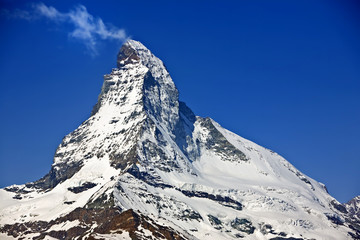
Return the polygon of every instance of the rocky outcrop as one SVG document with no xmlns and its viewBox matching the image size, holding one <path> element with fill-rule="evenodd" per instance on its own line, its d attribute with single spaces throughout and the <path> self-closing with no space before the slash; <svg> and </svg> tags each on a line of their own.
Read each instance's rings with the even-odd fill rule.
<svg viewBox="0 0 360 240">
<path fill-rule="evenodd" d="M 356 196 L 356 197 L 352 199 L 348 202 L 344 204 L 343 205 L 344 211 L 346 211 L 347 215 L 345 219 L 346 219 L 346 222 L 353 231 L 348 233 L 354 238 L 352 239 L 360 239 L 360 196 Z"/>
<path fill-rule="evenodd" d="M 115 208 L 95 209 L 90 209 L 78 208 L 65 216 L 61 217 L 49 222 L 41 221 L 29 222 L 3 226 L 0 231 L 13 237 L 20 238 L 26 235 L 33 234 L 33 240 L 39 240 L 48 237 L 65 240 L 69 239 L 99 239 L 114 236 L 128 235 L 131 239 L 168 239 L 175 240 L 187 239 L 186 235 L 179 232 L 168 226 L 158 224 L 152 219 L 130 209 L 122 212 Z M 60 228 L 56 226 L 63 226 L 63 229 Z"/>
</svg>

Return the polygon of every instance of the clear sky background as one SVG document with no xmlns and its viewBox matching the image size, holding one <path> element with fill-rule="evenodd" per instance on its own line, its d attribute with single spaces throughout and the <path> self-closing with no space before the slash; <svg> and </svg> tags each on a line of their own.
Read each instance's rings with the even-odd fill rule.
<svg viewBox="0 0 360 240">
<path fill-rule="evenodd" d="M 52 163 L 54 153 L 62 138 L 88 118 L 100 92 L 104 74 L 109 73 L 116 64 L 116 55 L 124 39 L 130 37 L 140 41 L 164 61 L 180 92 L 180 99 L 186 102 L 198 116 L 211 116 L 224 127 L 240 135 L 277 152 L 305 174 L 327 185 L 329 193 L 343 203 L 360 194 L 360 5 L 358 1 L 276 1 L 80 1 L 48 1 L 38 2 L 7 0 L 0 1 L 0 187 L 37 180 L 48 172 Z M 83 21 L 92 14 L 93 20 Z M 101 18 L 105 28 L 101 28 Z"/>
</svg>

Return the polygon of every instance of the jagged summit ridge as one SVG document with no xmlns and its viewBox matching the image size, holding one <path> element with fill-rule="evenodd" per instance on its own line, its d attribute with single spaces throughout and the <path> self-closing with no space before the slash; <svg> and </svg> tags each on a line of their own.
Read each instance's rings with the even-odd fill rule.
<svg viewBox="0 0 360 240">
<path fill-rule="evenodd" d="M 64 138 L 56 151 L 50 172 L 40 180 L 22 185 L 14 185 L 0 190 L 0 238 L 33 238 L 42 239 L 49 237 L 60 239 L 84 238 L 121 239 L 233 239 L 358 239 L 360 235 L 358 221 L 350 220 L 356 205 L 343 206 L 328 194 L 324 185 L 303 174 L 279 155 L 225 129 L 213 120 L 196 116 L 186 104 L 179 101 L 179 93 L 162 61 L 155 56 L 140 42 L 129 40 L 120 49 L 117 60 L 117 67 L 104 77 L 104 82 L 96 104 L 90 117 Z"/>
<path fill-rule="evenodd" d="M 162 61 L 156 57 L 141 43 L 133 40 L 128 40 L 121 48 L 118 55 L 117 64 L 118 68 L 113 70 L 111 74 L 105 75 L 102 90 L 100 97 L 111 89 L 113 91 L 118 92 L 123 90 L 123 88 L 116 88 L 116 86 L 110 87 L 114 84 L 121 85 L 121 80 L 126 79 L 122 74 L 125 72 L 131 72 L 130 74 L 135 74 L 133 81 L 139 81 L 138 85 L 134 86 L 132 84 L 129 88 L 138 87 L 142 99 L 142 103 L 146 112 L 159 121 L 168 124 L 170 128 L 168 130 L 173 131 L 175 127 L 174 124 L 178 121 L 179 109 L 178 92 L 176 87 Z M 127 84 L 127 80 L 122 82 Z M 134 77 L 130 75 L 126 77 Z M 118 77 L 122 75 L 122 79 Z M 98 106 L 94 112 L 97 111 Z"/>
</svg>

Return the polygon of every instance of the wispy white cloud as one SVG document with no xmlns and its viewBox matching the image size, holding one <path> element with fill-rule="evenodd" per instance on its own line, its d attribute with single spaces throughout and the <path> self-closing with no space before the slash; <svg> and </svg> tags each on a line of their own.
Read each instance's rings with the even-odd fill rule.
<svg viewBox="0 0 360 240">
<path fill-rule="evenodd" d="M 33 6 L 36 12 L 35 13 L 48 18 L 52 20 L 59 21 L 61 20 L 62 21 L 66 20 L 67 16 L 66 15 L 68 14 L 61 13 L 53 7 L 49 7 L 42 3 L 37 3 L 39 4 L 34 4 Z"/>
<path fill-rule="evenodd" d="M 8 17 L 28 20 L 32 20 L 41 18 L 45 18 L 57 24 L 70 24 L 73 28 L 69 35 L 69 36 L 82 42 L 90 52 L 91 55 L 96 55 L 98 42 L 101 40 L 109 40 L 126 41 L 127 36 L 124 30 L 105 24 L 101 18 L 95 17 L 88 12 L 85 6 L 79 5 L 67 12 L 61 12 L 52 6 L 48 6 L 43 3 L 38 3 L 33 5 L 32 11 L 16 9 L 12 11 L 7 10 L 3 10 L 2 14 Z"/>
<path fill-rule="evenodd" d="M 6 17 L 6 18 L 21 19 L 28 20 L 28 21 L 32 20 L 36 17 L 28 11 L 26 10 L 18 9 L 14 9 L 10 11 L 9 9 L 5 9 L 5 8 L 0 10 L 0 15 Z"/>
</svg>

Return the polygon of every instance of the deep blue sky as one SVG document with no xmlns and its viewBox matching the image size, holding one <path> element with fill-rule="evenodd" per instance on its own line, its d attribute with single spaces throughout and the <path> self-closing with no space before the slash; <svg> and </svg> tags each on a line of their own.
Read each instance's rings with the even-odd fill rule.
<svg viewBox="0 0 360 240">
<path fill-rule="evenodd" d="M 311 177 L 326 184 L 330 193 L 341 202 L 347 201 L 356 195 L 360 195 L 360 36 L 360 8 L 357 1 L 147 1 L 106 1 L 97 1 L 42 1 L 48 6 L 53 6 L 60 12 L 67 12 L 79 4 L 84 5 L 89 13 L 100 18 L 106 23 L 125 30 L 133 39 L 140 41 L 164 61 L 180 92 L 180 98 L 188 104 L 197 115 L 211 117 L 225 127 L 242 136 L 279 153 L 300 170 Z M 47 173 L 50 168 L 55 150 L 63 136 L 72 131 L 88 117 L 100 91 L 104 75 L 116 66 L 116 55 L 122 41 L 102 40 L 96 43 L 97 56 L 87 48 L 84 42 L 69 36 L 74 26 L 65 22 L 55 22 L 45 18 L 24 19 L 16 15 L 25 11 L 32 14 L 31 1 L 20 1 L 0 0 L 1 7 L 0 24 L 0 111 L 0 188 L 14 183 L 20 184 L 38 179 Z"/>
</svg>

